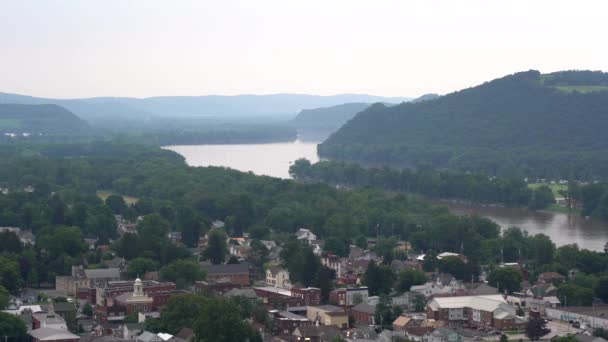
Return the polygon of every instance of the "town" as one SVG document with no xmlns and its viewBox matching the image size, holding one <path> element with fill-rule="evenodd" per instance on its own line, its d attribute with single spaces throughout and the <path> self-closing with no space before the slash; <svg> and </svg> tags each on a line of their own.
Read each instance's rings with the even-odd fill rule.
<svg viewBox="0 0 608 342">
<path fill-rule="evenodd" d="M 192 341 L 196 339 L 192 326 L 181 326 L 175 331 L 155 331 L 153 322 L 162 319 L 166 309 L 181 298 L 205 297 L 226 299 L 249 307 L 258 312 L 247 319 L 252 328 L 266 341 L 311 341 L 318 342 L 349 341 L 393 341 L 448 342 L 572 338 L 579 342 L 604 342 L 602 337 L 593 336 L 593 332 L 608 329 L 608 306 L 600 302 L 591 306 L 567 306 L 567 296 L 558 297 L 558 286 L 577 274 L 573 268 L 567 276 L 554 272 L 541 272 L 533 282 L 526 265 L 515 262 L 502 262 L 489 275 L 481 265 L 478 279 L 460 279 L 436 266 L 428 270 L 429 258 L 435 259 L 433 265 L 468 265 L 467 256 L 457 253 L 445 252 L 434 255 L 415 254 L 408 242 L 398 242 L 393 252 L 402 255 L 388 263 L 373 250 L 378 241 L 369 238 L 365 242 L 365 248 L 351 244 L 346 257 L 340 257 L 324 249 L 325 245 L 311 230 L 301 228 L 289 240 L 310 251 L 331 274 L 331 291 L 293 281 L 285 262 L 283 247 L 274 241 L 253 239 L 246 233 L 238 237 L 215 234 L 224 230 L 224 222 L 214 221 L 213 230 L 200 238 L 198 246 L 191 251 L 201 259 L 197 265 L 205 278 L 187 284 L 170 281 L 156 270 L 134 274 L 129 261 L 117 256 L 104 261 L 100 268 L 88 268 L 84 265 L 72 266 L 70 275 L 56 275 L 54 289 L 24 288 L 20 296 L 10 296 L 5 312 L 25 322 L 28 334 L 34 342 L 86 342 L 139 341 L 143 342 Z M 517 292 L 500 285 L 492 286 L 487 280 L 501 271 L 505 274 L 515 274 Z M 137 224 L 145 219 L 141 216 L 132 222 L 116 215 L 118 235 L 137 234 Z M 2 227 L 0 233 L 15 235 L 24 246 L 35 242 L 31 232 L 12 227 Z M 221 262 L 213 263 L 203 257 L 216 241 L 214 234 L 223 237 L 219 244 L 224 254 L 220 256 Z M 383 270 L 399 276 L 394 287 L 386 282 L 390 277 L 381 274 L 378 285 L 373 278 Z M 108 251 L 108 247 L 88 239 L 90 253 L 100 250 Z M 171 231 L 167 236 L 174 244 L 181 245 L 181 233 Z M 265 256 L 263 265 L 256 259 L 260 253 Z"/>
</svg>

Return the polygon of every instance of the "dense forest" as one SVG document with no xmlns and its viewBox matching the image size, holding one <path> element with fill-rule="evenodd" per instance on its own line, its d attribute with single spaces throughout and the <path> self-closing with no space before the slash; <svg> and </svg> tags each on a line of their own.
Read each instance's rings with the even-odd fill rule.
<svg viewBox="0 0 608 342">
<path fill-rule="evenodd" d="M 30 135 L 41 135 L 52 136 L 66 134 L 73 132 L 79 132 L 79 134 L 86 134 L 90 129 L 89 125 L 84 121 L 69 111 L 57 105 L 31 105 L 9 104 L 0 104 L 0 135 L 7 139 L 7 134 L 23 135 L 23 133 Z"/>
<path fill-rule="evenodd" d="M 542 209 L 555 202 L 554 196 L 548 186 L 541 186 L 533 190 L 522 180 L 491 177 L 468 174 L 430 170 L 392 169 L 387 167 L 381 168 L 365 168 L 357 164 L 334 161 L 321 161 L 312 165 L 308 160 L 299 159 L 290 168 L 290 173 L 295 180 L 310 181 L 320 181 L 335 185 L 351 187 L 363 187 L 370 186 L 390 191 L 422 194 L 432 198 L 449 199 L 459 199 L 479 203 L 503 204 L 508 206 L 527 207 L 534 209 Z"/>
<path fill-rule="evenodd" d="M 597 72 L 565 72 L 542 75 L 536 70 L 512 75 L 440 97 L 434 100 L 417 103 L 406 103 L 392 107 L 376 104 L 361 112 L 319 146 L 319 153 L 324 157 L 405 166 L 428 166 L 498 176 L 586 180 L 605 179 L 608 175 L 608 141 L 603 138 L 608 126 L 608 89 L 604 86 L 608 79 L 608 74 Z"/>
</svg>

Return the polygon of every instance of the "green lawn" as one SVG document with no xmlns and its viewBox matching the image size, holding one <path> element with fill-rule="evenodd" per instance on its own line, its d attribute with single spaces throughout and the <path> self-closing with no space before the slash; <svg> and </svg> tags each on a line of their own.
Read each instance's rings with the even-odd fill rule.
<svg viewBox="0 0 608 342">
<path fill-rule="evenodd" d="M 6 119 L 0 118 L 0 129 L 14 129 L 19 128 L 21 127 L 21 123 L 20 120 L 16 119 Z"/>
<path fill-rule="evenodd" d="M 104 190 L 100 190 L 96 192 L 97 196 L 98 197 L 104 201 L 111 195 L 116 194 L 112 191 Z M 122 197 L 127 205 L 132 205 L 138 202 L 139 198 L 129 196 L 125 196 L 123 195 Z"/>
<path fill-rule="evenodd" d="M 556 86 L 555 88 L 561 91 L 568 92 L 574 92 L 574 91 L 582 93 L 587 93 L 601 91 L 608 91 L 608 86 Z"/>
<path fill-rule="evenodd" d="M 555 197 L 564 197 L 557 191 L 562 190 L 567 190 L 567 185 L 563 184 L 554 184 L 536 183 L 532 183 L 527 185 L 529 186 L 527 187 L 534 189 L 542 185 L 545 185 L 549 187 L 552 191 Z"/>
</svg>

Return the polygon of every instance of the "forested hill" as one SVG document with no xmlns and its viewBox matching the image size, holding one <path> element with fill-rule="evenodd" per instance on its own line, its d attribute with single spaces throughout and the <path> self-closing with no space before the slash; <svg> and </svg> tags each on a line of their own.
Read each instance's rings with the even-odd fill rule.
<svg viewBox="0 0 608 342">
<path fill-rule="evenodd" d="M 0 104 L 0 132 L 4 137 L 7 134 L 15 134 L 20 135 L 25 134 L 36 135 L 40 134 L 47 135 L 82 134 L 89 130 L 88 124 L 69 111 L 62 107 L 53 104 L 39 105 L 7 104 Z"/>
<path fill-rule="evenodd" d="M 345 123 L 352 118 L 359 112 L 370 106 L 370 103 L 347 103 L 334 106 L 311 109 L 304 109 L 290 122 L 298 131 L 301 137 L 304 136 L 304 140 L 309 137 L 313 138 L 317 138 L 317 141 L 321 141 L 340 128 Z"/>
<path fill-rule="evenodd" d="M 608 139 L 604 138 L 608 127 L 608 74 L 600 72 L 572 71 L 544 74 L 537 71 L 528 71 L 507 76 L 481 85 L 442 96 L 433 100 L 416 103 L 405 103 L 392 107 L 376 104 L 361 112 L 318 147 L 322 156 L 331 158 L 413 166 L 427 166 L 485 173 L 491 175 L 553 178 L 608 179 Z"/>
</svg>

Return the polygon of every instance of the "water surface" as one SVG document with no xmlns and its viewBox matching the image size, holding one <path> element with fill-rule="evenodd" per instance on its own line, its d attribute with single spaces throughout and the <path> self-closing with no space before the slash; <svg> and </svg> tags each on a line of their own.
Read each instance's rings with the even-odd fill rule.
<svg viewBox="0 0 608 342">
<path fill-rule="evenodd" d="M 316 147 L 318 142 L 302 142 L 297 140 L 292 142 L 261 144 L 208 145 L 168 146 L 164 148 L 178 153 L 185 157 L 187 164 L 191 166 L 223 166 L 246 172 L 250 171 L 257 175 L 263 175 L 281 178 L 290 178 L 288 171 L 291 164 L 296 160 L 300 158 L 305 158 L 309 160 L 313 163 L 319 160 Z"/>
</svg>

